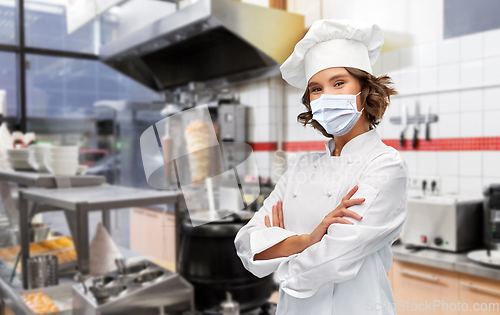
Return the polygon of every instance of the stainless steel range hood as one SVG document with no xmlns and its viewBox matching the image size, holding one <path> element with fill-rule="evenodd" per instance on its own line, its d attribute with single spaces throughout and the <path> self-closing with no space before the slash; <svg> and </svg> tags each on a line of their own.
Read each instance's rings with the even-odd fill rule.
<svg viewBox="0 0 500 315">
<path fill-rule="evenodd" d="M 304 16 L 279 10 L 252 5 L 230 0 L 199 0 L 199 1 L 134 32 L 102 46 L 100 50 L 100 59 L 106 64 L 139 82 L 157 91 L 164 91 L 193 82 L 205 82 L 222 78 L 239 78 L 256 76 L 276 68 L 292 53 L 295 44 L 305 35 Z"/>
</svg>

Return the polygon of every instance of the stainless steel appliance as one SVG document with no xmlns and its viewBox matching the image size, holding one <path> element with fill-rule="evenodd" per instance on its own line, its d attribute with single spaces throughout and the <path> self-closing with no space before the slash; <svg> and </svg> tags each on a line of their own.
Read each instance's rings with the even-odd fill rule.
<svg viewBox="0 0 500 315">
<path fill-rule="evenodd" d="M 483 199 L 479 196 L 438 195 L 438 196 L 409 197 L 407 207 L 407 218 L 404 224 L 401 236 L 401 242 L 410 246 L 431 248 L 455 252 L 471 249 L 481 246 L 482 234 L 482 205 Z"/>
<path fill-rule="evenodd" d="M 194 293 L 192 285 L 179 275 L 148 261 L 144 261 L 118 269 L 122 272 L 117 271 L 98 277 L 86 279 L 83 283 L 77 284 L 72 286 L 73 298 L 73 315 L 79 315 L 124 315 L 128 314 L 133 315 L 149 315 L 166 314 L 181 315 L 187 311 L 194 312 Z"/>
<path fill-rule="evenodd" d="M 279 67 L 291 53 L 295 45 L 305 34 L 304 16 L 280 10 L 272 9 L 231 0 L 198 0 L 197 2 L 151 23 L 102 46 L 99 53 L 100 59 L 113 68 L 154 90 L 161 91 L 185 85 L 190 82 L 212 82 L 212 87 L 221 77 L 226 82 L 242 81 L 251 78 L 279 74 Z"/>
</svg>

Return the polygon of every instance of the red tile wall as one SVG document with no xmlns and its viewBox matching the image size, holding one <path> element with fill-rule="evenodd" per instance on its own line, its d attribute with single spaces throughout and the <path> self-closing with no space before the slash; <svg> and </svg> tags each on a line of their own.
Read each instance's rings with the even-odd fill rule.
<svg viewBox="0 0 500 315">
<path fill-rule="evenodd" d="M 384 143 L 397 149 L 403 151 L 409 151 L 413 150 L 418 151 L 475 151 L 473 150 L 481 151 L 500 150 L 500 137 L 472 137 L 468 138 L 447 138 L 426 140 L 418 139 L 417 146 L 414 150 L 412 144 L 412 140 L 405 140 L 404 146 L 400 146 L 400 142 L 399 139 L 381 139 Z M 326 141 L 310 141 L 288 142 L 283 143 L 283 151 L 324 151 Z M 275 142 L 259 142 L 257 143 L 249 143 L 252 147 L 254 151 L 275 151 L 277 146 Z"/>
</svg>

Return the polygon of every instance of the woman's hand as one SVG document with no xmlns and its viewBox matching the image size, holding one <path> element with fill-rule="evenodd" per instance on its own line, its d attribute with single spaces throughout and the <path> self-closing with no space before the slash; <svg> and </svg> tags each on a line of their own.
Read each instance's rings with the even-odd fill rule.
<svg viewBox="0 0 500 315">
<path fill-rule="evenodd" d="M 347 208 L 354 205 L 363 203 L 365 200 L 365 198 L 350 199 L 358 189 L 357 185 L 350 190 L 345 197 L 343 197 L 341 202 L 336 208 L 336 209 L 327 214 L 323 220 L 318 226 L 312 233 L 308 235 L 309 246 L 310 246 L 320 241 L 327 232 L 328 228 L 331 224 L 336 223 L 353 224 L 352 222 L 341 217 L 348 216 L 359 220 L 363 217 L 351 210 L 348 210 Z"/>
<path fill-rule="evenodd" d="M 284 229 L 283 208 L 283 203 L 282 201 L 278 201 L 277 205 L 273 205 L 272 210 L 273 220 L 272 225 L 275 226 L 280 227 Z M 266 215 L 265 218 L 265 224 L 267 227 L 271 227 L 270 217 Z"/>
</svg>

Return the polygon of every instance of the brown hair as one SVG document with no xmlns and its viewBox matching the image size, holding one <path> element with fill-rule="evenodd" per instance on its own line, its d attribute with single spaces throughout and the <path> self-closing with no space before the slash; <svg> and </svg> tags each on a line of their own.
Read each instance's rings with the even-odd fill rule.
<svg viewBox="0 0 500 315">
<path fill-rule="evenodd" d="M 386 75 L 376 77 L 369 73 L 356 68 L 346 67 L 345 68 L 348 72 L 359 80 L 361 87 L 361 92 L 360 96 L 362 104 L 364 108 L 363 115 L 368 115 L 367 119 L 370 123 L 370 127 L 376 127 L 380 122 L 390 102 L 390 96 L 398 94 L 393 85 L 394 84 L 391 78 Z M 297 121 L 304 125 L 309 124 L 322 133 L 326 137 L 333 138 L 313 117 L 310 105 L 310 96 L 309 89 L 306 88 L 306 90 L 302 98 L 302 102 L 307 109 L 307 112 L 300 113 L 297 117 Z"/>
</svg>

